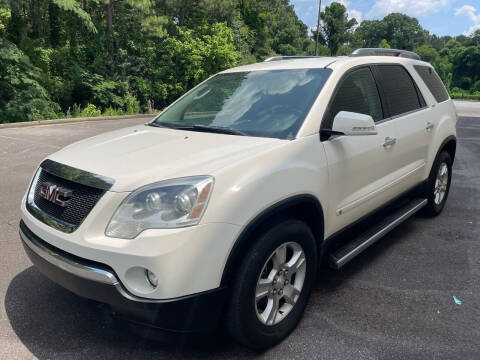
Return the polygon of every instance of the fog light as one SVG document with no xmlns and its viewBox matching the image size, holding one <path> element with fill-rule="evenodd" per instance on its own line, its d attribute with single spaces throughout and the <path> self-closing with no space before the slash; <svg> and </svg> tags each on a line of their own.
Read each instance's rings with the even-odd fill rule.
<svg viewBox="0 0 480 360">
<path fill-rule="evenodd" d="M 156 288 L 158 285 L 158 277 L 151 271 L 147 269 L 146 268 L 145 272 L 148 283 L 154 288 Z"/>
</svg>

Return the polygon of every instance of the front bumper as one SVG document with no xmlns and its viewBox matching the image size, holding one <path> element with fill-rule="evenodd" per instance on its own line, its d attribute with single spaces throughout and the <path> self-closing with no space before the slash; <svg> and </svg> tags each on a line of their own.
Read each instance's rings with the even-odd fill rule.
<svg viewBox="0 0 480 360">
<path fill-rule="evenodd" d="M 19 231 L 25 251 L 35 266 L 46 276 L 58 284 L 80 296 L 108 304 L 124 318 L 133 322 L 162 330 L 182 333 L 187 332 L 204 332 L 214 331 L 218 325 L 223 311 L 226 298 L 226 288 L 220 288 L 192 295 L 166 300 L 147 299 L 133 295 L 124 288 L 113 270 L 109 267 L 103 264 L 81 258 L 54 247 L 45 242 L 33 233 L 22 220 Z"/>
</svg>

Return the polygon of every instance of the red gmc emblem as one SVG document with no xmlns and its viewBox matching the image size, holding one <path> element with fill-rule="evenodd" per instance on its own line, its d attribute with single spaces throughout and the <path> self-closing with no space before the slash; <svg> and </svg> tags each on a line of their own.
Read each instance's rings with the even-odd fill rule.
<svg viewBox="0 0 480 360">
<path fill-rule="evenodd" d="M 48 182 L 45 182 L 40 185 L 39 194 L 41 197 L 62 207 L 66 207 L 69 201 L 72 196 L 72 191 L 68 189 L 64 188 Z"/>
</svg>

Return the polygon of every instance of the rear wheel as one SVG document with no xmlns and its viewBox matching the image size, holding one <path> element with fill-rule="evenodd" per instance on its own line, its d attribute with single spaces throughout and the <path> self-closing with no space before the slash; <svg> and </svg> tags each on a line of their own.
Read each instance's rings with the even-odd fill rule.
<svg viewBox="0 0 480 360">
<path fill-rule="evenodd" d="M 288 220 L 269 229 L 262 235 L 245 255 L 239 267 L 232 286 L 232 293 L 226 318 L 228 331 L 234 339 L 251 348 L 260 349 L 269 347 L 281 341 L 295 328 L 303 313 L 314 282 L 317 263 L 317 255 L 315 239 L 309 227 L 303 222 L 296 220 Z"/>
<path fill-rule="evenodd" d="M 427 183 L 426 196 L 428 199 L 428 204 L 424 209 L 424 213 L 431 216 L 436 216 L 441 213 L 445 205 L 448 195 L 451 181 L 452 171 L 452 161 L 448 152 L 444 151 L 438 155 L 433 166 Z"/>
</svg>

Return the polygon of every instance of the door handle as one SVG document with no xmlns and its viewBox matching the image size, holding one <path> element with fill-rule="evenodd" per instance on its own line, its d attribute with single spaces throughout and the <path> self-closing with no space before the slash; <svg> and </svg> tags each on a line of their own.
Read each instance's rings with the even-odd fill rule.
<svg viewBox="0 0 480 360">
<path fill-rule="evenodd" d="M 431 122 L 426 122 L 425 130 L 426 129 L 428 131 L 432 130 L 434 126 L 435 125 Z"/>
<path fill-rule="evenodd" d="M 396 143 L 396 138 L 386 137 L 384 143 L 383 142 L 383 147 L 387 148 L 390 147 Z"/>
</svg>

